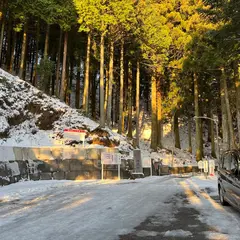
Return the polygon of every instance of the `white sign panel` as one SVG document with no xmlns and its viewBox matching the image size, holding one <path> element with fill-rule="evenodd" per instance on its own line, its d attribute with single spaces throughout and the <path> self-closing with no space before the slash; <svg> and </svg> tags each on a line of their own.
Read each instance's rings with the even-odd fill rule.
<svg viewBox="0 0 240 240">
<path fill-rule="evenodd" d="M 204 167 L 204 173 L 208 173 L 208 161 L 204 160 L 206 161 L 203 161 Z"/>
<path fill-rule="evenodd" d="M 101 164 L 108 165 L 112 165 L 117 164 L 115 165 L 121 164 L 121 161 L 120 154 L 109 153 L 107 152 L 102 152 L 101 155 Z"/>
<path fill-rule="evenodd" d="M 204 165 L 203 161 L 198 161 L 198 168 L 200 169 L 204 169 Z"/>
<path fill-rule="evenodd" d="M 215 161 L 213 160 L 209 160 L 209 173 L 210 175 L 214 175 L 215 165 Z"/>
<path fill-rule="evenodd" d="M 64 138 L 78 141 L 85 141 L 85 135 L 86 135 L 85 131 L 76 129 L 65 129 L 64 132 Z"/>
<path fill-rule="evenodd" d="M 142 167 L 145 168 L 151 168 L 151 158 L 149 157 L 143 157 L 142 160 Z"/>
<path fill-rule="evenodd" d="M 113 162 L 115 162 L 115 164 L 121 164 L 121 155 L 117 153 L 113 153 L 112 156 L 113 154 Z"/>
</svg>

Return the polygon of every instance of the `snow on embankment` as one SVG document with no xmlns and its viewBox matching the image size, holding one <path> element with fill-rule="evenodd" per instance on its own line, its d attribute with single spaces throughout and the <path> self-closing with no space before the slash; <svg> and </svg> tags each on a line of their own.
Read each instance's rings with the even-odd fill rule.
<svg viewBox="0 0 240 240">
<path fill-rule="evenodd" d="M 86 140 L 87 146 L 92 145 L 95 147 L 103 146 L 112 147 L 119 147 L 119 150 L 128 151 L 132 148 L 130 144 L 127 143 L 125 138 L 119 134 L 113 133 L 109 128 L 100 129 L 98 123 L 84 116 L 75 109 L 73 109 L 68 106 L 55 97 L 50 97 L 26 82 L 19 79 L 0 69 L 0 145 L 11 146 L 49 146 L 57 144 L 62 137 L 63 130 L 66 128 L 83 129 L 87 131 Z"/>
</svg>

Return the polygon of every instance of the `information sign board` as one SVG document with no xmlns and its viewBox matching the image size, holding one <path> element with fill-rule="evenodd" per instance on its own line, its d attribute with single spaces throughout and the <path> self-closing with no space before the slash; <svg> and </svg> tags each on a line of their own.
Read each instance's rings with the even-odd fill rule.
<svg viewBox="0 0 240 240">
<path fill-rule="evenodd" d="M 203 161 L 198 161 L 198 168 L 200 169 L 204 169 L 204 165 Z"/>
<path fill-rule="evenodd" d="M 67 138 L 72 140 L 81 141 L 85 141 L 85 137 L 86 133 L 84 130 L 78 129 L 64 129 L 64 138 Z"/>
<path fill-rule="evenodd" d="M 101 158 L 102 172 L 101 170 L 102 174 L 102 181 L 103 179 L 103 165 L 118 165 L 118 178 L 120 181 L 120 172 L 121 158 L 120 154 L 116 153 L 114 153 L 102 152 L 101 154 Z"/>
<path fill-rule="evenodd" d="M 103 152 L 101 154 L 101 164 L 108 165 L 116 164 L 115 165 L 121 164 L 121 161 L 120 154 L 113 153 Z"/>
</svg>

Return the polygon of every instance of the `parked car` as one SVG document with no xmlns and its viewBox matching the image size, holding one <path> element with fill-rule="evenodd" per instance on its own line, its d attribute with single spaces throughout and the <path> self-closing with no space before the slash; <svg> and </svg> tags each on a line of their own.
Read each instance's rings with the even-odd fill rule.
<svg viewBox="0 0 240 240">
<path fill-rule="evenodd" d="M 222 154 L 221 160 L 218 172 L 218 185 L 219 195 L 220 201 L 222 205 L 230 204 L 236 208 L 240 211 L 240 150 L 230 150 L 232 151 L 227 151 Z"/>
</svg>

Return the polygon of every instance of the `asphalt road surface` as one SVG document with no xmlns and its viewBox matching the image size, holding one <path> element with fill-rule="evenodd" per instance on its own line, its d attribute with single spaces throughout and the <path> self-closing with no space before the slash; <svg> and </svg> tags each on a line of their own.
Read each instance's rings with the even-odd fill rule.
<svg viewBox="0 0 240 240">
<path fill-rule="evenodd" d="M 221 207 L 217 195 L 212 194 L 213 188 L 199 184 L 191 178 L 184 178 L 168 176 L 165 177 L 155 177 L 136 180 L 108 181 L 95 181 L 67 183 L 60 188 L 52 188 L 41 192 L 37 192 L 6 201 L 0 202 L 0 240 L 7 240 L 112 240 L 119 239 L 123 240 L 130 239 L 187 239 L 202 240 L 207 239 L 240 240 L 240 213 L 230 207 Z"/>
</svg>

